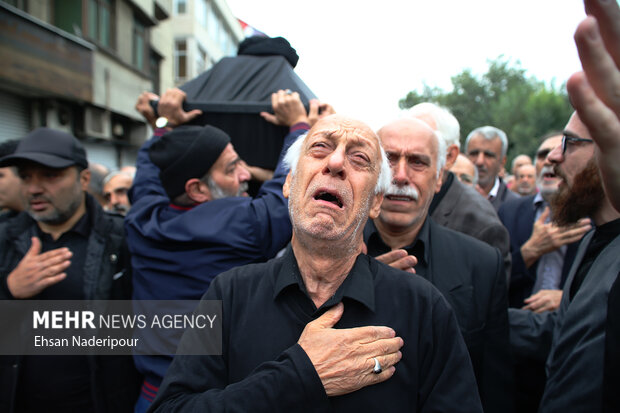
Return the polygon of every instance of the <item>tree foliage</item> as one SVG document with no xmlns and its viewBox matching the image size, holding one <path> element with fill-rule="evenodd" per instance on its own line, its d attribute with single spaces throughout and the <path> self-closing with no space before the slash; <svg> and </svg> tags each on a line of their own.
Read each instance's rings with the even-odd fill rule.
<svg viewBox="0 0 620 413">
<path fill-rule="evenodd" d="M 485 125 L 495 126 L 505 131 L 509 140 L 508 157 L 511 158 L 522 153 L 532 156 L 539 144 L 539 138 L 551 130 L 562 129 L 566 123 L 572 111 L 564 85 L 556 89 L 553 84 L 547 85 L 533 77 L 526 76 L 526 70 L 521 67 L 519 62 L 513 63 L 501 56 L 488 62 L 488 72 L 480 76 L 475 76 L 468 68 L 451 78 L 452 90 L 447 91 L 424 84 L 421 92 L 412 91 L 399 101 L 399 106 L 403 109 L 409 108 L 420 102 L 432 102 L 448 108 L 458 119 L 461 127 L 461 143 L 463 144 L 468 133 L 477 127 Z"/>
</svg>

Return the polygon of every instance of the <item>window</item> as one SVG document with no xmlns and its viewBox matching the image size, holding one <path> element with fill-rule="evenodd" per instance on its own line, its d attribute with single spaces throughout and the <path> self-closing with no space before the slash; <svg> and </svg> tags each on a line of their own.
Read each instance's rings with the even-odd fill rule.
<svg viewBox="0 0 620 413">
<path fill-rule="evenodd" d="M 113 29 L 114 13 L 113 0 L 89 0 L 88 11 L 87 31 L 89 38 L 103 46 L 113 48 Z"/>
<path fill-rule="evenodd" d="M 175 81 L 179 82 L 185 80 L 187 76 L 187 44 L 185 39 L 175 41 L 174 59 L 175 63 Z"/>
<path fill-rule="evenodd" d="M 198 45 L 196 52 L 196 69 L 195 74 L 196 76 L 200 74 L 204 71 L 210 68 L 212 64 L 211 60 L 206 52 Z"/>
<path fill-rule="evenodd" d="M 54 25 L 67 32 L 82 37 L 83 35 L 82 24 L 82 0 L 66 0 L 62 2 L 57 1 L 53 3 L 53 9 Z"/>
<path fill-rule="evenodd" d="M 27 5 L 26 1 L 28 0 L 3 0 L 7 3 L 15 7 L 24 11 L 27 11 Z"/>
<path fill-rule="evenodd" d="M 175 13 L 175 14 L 179 15 L 180 14 L 185 14 L 187 11 L 187 0 L 174 0 L 174 4 L 173 9 Z"/>
<path fill-rule="evenodd" d="M 205 51 L 199 46 L 198 45 L 196 52 L 196 61 L 195 74 L 197 75 L 201 73 L 204 69 L 206 65 L 207 55 Z"/>
<path fill-rule="evenodd" d="M 158 94 L 156 95 L 161 95 L 160 88 L 160 69 L 161 57 L 157 54 L 151 50 L 149 57 L 150 68 L 149 72 L 151 76 L 153 84 L 153 93 Z"/>
<path fill-rule="evenodd" d="M 145 62 L 147 39 L 147 31 L 145 26 L 134 16 L 133 33 L 133 39 L 132 58 L 134 66 L 141 70 L 145 70 Z"/>
<path fill-rule="evenodd" d="M 221 23 L 219 17 L 211 4 L 207 12 L 207 23 L 206 21 L 209 36 L 217 43 L 219 44 L 220 39 Z"/>
<path fill-rule="evenodd" d="M 195 13 L 196 21 L 203 27 L 207 27 L 207 19 L 208 9 L 210 9 L 210 6 L 207 2 L 207 0 L 196 0 L 195 5 Z"/>
</svg>

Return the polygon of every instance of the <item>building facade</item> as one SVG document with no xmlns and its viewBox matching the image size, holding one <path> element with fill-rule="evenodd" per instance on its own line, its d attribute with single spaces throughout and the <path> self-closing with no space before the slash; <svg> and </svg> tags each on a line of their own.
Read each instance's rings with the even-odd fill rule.
<svg viewBox="0 0 620 413">
<path fill-rule="evenodd" d="M 172 17 L 155 30 L 163 30 L 172 34 L 173 40 L 173 55 L 170 61 L 175 86 L 180 85 L 193 78 L 209 68 L 223 57 L 235 55 L 239 43 L 244 37 L 239 21 L 235 18 L 224 0 L 173 0 Z"/>
<path fill-rule="evenodd" d="M 138 95 L 146 89 L 159 94 L 166 89 L 189 80 L 223 56 L 235 54 L 237 45 L 242 37 L 242 31 L 223 0 L 0 0 L 0 85 L 0 140 L 20 138 L 36 127 L 45 126 L 66 131 L 78 137 L 87 149 L 90 162 L 102 163 L 112 169 L 134 164 L 138 148 L 150 134 L 150 129 L 134 108 Z"/>
</svg>

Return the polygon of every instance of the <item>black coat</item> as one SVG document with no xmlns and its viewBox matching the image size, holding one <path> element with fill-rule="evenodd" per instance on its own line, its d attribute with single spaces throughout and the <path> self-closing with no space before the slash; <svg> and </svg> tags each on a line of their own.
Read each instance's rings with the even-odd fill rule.
<svg viewBox="0 0 620 413">
<path fill-rule="evenodd" d="M 512 412 L 514 381 L 509 343 L 509 329 L 507 307 L 507 289 L 503 257 L 498 249 L 467 235 L 443 227 L 429 219 L 430 244 L 429 269 L 426 277 L 442 293 L 453 309 L 470 355 L 475 373 L 483 407 L 485 412 Z"/>
<path fill-rule="evenodd" d="M 514 381 L 509 342 L 509 331 L 506 281 L 504 263 L 499 249 L 493 247 L 468 235 L 443 227 L 428 217 L 418 235 L 424 244 L 424 254 L 427 268 L 418 275 L 427 279 L 441 292 L 453 309 L 471 359 L 484 412 L 511 412 L 513 407 L 513 393 Z M 364 232 L 366 243 L 378 233 L 373 222 L 369 221 Z M 414 247 L 410 246 L 404 248 L 412 254 Z M 421 234 L 426 228 L 428 232 L 427 239 Z M 374 250 L 369 242 L 369 251 Z"/>
<path fill-rule="evenodd" d="M 84 280 L 85 296 L 87 300 L 131 299 L 131 275 L 128 252 L 126 247 L 122 217 L 105 213 L 88 194 L 86 204 L 91 220 L 91 230 L 88 241 L 88 255 L 84 264 Z M 139 390 L 140 378 L 134 367 L 131 356 L 88 356 L 94 402 L 98 412 L 132 412 Z M 18 264 L 30 247 L 31 243 L 30 238 L 37 235 L 36 223 L 24 212 L 0 223 L 0 299 L 5 300 L 13 299 L 7 286 L 7 276 Z M 0 412 L 13 412 L 21 361 L 21 356 L 0 356 Z M 123 277 L 117 275 L 124 270 Z"/>
</svg>

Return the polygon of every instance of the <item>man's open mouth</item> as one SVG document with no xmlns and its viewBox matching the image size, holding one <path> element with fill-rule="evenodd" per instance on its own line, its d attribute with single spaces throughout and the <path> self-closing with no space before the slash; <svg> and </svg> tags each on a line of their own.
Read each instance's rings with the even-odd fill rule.
<svg viewBox="0 0 620 413">
<path fill-rule="evenodd" d="M 320 200 L 328 202 L 333 204 L 342 209 L 344 205 L 342 199 L 337 192 L 321 189 L 316 192 L 312 197 L 316 200 Z"/>
</svg>

